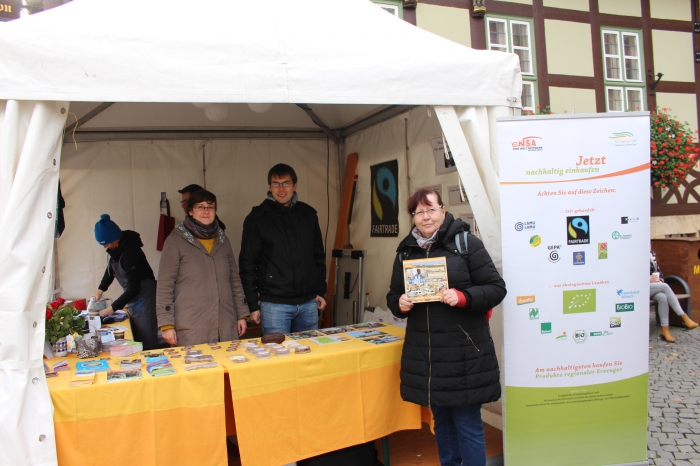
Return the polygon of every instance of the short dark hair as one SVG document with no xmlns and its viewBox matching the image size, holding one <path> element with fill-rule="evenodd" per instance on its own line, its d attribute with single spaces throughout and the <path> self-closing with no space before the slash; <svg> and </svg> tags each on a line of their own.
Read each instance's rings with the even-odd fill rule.
<svg viewBox="0 0 700 466">
<path fill-rule="evenodd" d="M 195 184 L 191 184 L 187 186 L 177 191 L 182 194 L 186 193 L 190 193 L 190 194 L 196 191 L 204 189 L 199 185 Z"/>
<path fill-rule="evenodd" d="M 270 169 L 268 173 L 268 184 L 271 184 L 272 180 L 271 179 L 273 175 L 279 177 L 283 177 L 284 175 L 288 175 L 291 177 L 293 184 L 297 184 L 297 176 L 293 168 L 286 164 L 281 163 L 277 164 Z"/>
<path fill-rule="evenodd" d="M 419 204 L 430 205 L 431 201 L 428 199 L 428 195 L 434 194 L 436 196 L 438 204 L 442 207 L 443 203 L 440 193 L 436 190 L 431 188 L 421 188 L 414 193 L 407 201 L 407 209 L 408 213 L 412 216 Z"/>
<path fill-rule="evenodd" d="M 216 196 L 212 193 L 204 189 L 200 189 L 191 193 L 190 197 L 187 200 L 187 209 L 188 213 L 192 211 L 195 205 L 202 202 L 212 202 L 215 206 L 215 213 L 216 211 Z"/>
</svg>

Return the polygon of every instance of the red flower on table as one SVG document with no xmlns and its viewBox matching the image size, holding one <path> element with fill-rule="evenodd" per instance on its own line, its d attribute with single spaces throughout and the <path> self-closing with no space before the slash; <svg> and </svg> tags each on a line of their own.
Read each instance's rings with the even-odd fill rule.
<svg viewBox="0 0 700 466">
<path fill-rule="evenodd" d="M 53 317 L 53 313 L 52 313 L 51 309 L 46 309 L 46 318 L 47 320 L 52 318 Z"/>
<path fill-rule="evenodd" d="M 81 311 L 86 310 L 86 306 L 83 300 L 78 300 L 74 302 L 74 305 L 75 309 Z"/>
</svg>

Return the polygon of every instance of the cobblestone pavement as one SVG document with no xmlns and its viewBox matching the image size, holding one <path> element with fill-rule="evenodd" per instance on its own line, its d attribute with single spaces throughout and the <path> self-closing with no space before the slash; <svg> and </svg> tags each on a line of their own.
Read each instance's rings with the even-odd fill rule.
<svg viewBox="0 0 700 466">
<path fill-rule="evenodd" d="M 671 327 L 671 333 L 678 342 L 670 344 L 658 338 L 660 329 L 650 317 L 649 364 L 649 400 L 648 455 L 650 465 L 700 466 L 700 388 L 698 384 L 700 373 L 698 366 L 700 362 L 700 327 L 691 331 L 678 327 Z"/>
</svg>

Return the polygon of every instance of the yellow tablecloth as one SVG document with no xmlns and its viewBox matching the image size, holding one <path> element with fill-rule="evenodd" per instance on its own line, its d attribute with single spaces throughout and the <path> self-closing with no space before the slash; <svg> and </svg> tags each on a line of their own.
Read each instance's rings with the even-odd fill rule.
<svg viewBox="0 0 700 466">
<path fill-rule="evenodd" d="M 402 401 L 399 392 L 399 364 L 403 341 L 378 346 L 355 339 L 349 341 L 321 346 L 306 340 L 298 341 L 311 347 L 311 353 L 260 360 L 251 359 L 248 363 L 234 364 L 225 357 L 234 354 L 247 354 L 242 348 L 232 353 L 225 352 L 226 343 L 214 355 L 228 370 L 242 465 L 277 466 L 360 443 L 371 441 L 400 430 L 421 428 L 421 412 L 419 406 Z M 378 330 L 403 337 L 404 330 L 388 325 Z"/>
<path fill-rule="evenodd" d="M 67 360 L 71 370 L 59 372 L 57 377 L 47 379 L 54 407 L 54 421 L 59 465 L 92 464 L 122 466 L 176 465 L 223 466 L 228 465 L 225 439 L 224 388 L 224 367 L 185 372 L 183 359 L 170 358 L 177 372 L 174 376 L 152 378 L 145 369 L 145 360 L 141 380 L 106 383 L 106 372 L 98 372 L 94 385 L 79 387 L 68 387 L 77 362 L 82 361 L 72 354 L 65 358 L 54 358 L 46 362 L 50 365 L 62 359 Z M 109 364 L 112 369 L 118 369 L 118 358 L 110 357 Z M 103 352 L 100 357 L 109 357 Z"/>
<path fill-rule="evenodd" d="M 213 354 L 220 367 L 187 372 L 182 358 L 170 358 L 178 374 L 154 379 L 142 368 L 142 380 L 106 383 L 106 372 L 98 373 L 96 382 L 90 386 L 72 388 L 68 386 L 78 360 L 74 354 L 66 357 L 71 369 L 48 381 L 53 402 L 59 464 L 144 465 L 169 464 L 226 465 L 226 427 L 224 403 L 225 388 L 230 388 L 242 465 L 277 466 L 353 445 L 374 440 L 397 431 L 421 428 L 421 411 L 419 406 L 402 401 L 399 392 L 399 365 L 403 341 L 378 346 L 355 339 L 348 341 L 323 346 L 304 340 L 298 341 L 311 347 L 312 353 L 256 360 L 241 347 L 236 352 L 227 352 L 228 342 L 221 343 L 221 349 L 213 350 L 207 345 L 194 346 L 205 354 Z M 235 365 L 226 356 L 244 353 L 252 361 Z M 403 337 L 404 330 L 386 325 L 381 331 Z M 111 368 L 118 368 L 118 357 L 109 360 Z M 59 357 L 46 362 L 55 363 Z M 230 386 L 224 388 L 226 378 Z"/>
</svg>

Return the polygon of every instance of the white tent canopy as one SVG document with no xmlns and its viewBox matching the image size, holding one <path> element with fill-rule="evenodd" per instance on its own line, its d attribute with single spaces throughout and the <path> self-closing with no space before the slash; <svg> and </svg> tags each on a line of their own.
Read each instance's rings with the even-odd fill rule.
<svg viewBox="0 0 700 466">
<path fill-rule="evenodd" d="M 413 106 L 424 105 L 434 111 L 447 138 L 484 240 L 496 262 L 500 265 L 500 236 L 494 119 L 520 106 L 521 80 L 517 55 L 472 50 L 411 26 L 363 0 L 212 0 L 201 5 L 183 0 L 75 0 L 67 5 L 0 26 L 0 231 L 4 231 L 0 249 L 0 406 L 0 464 L 56 464 L 51 402 L 42 369 L 44 304 L 51 280 L 54 220 L 64 127 L 69 110 L 81 118 L 80 138 L 100 140 L 100 132 L 128 135 L 123 138 L 195 138 L 235 137 L 330 138 L 337 142 L 358 129 L 379 122 Z M 215 124 L 189 103 L 232 103 L 229 116 Z M 249 111 L 247 103 L 274 103 L 270 111 L 260 114 Z"/>
</svg>

